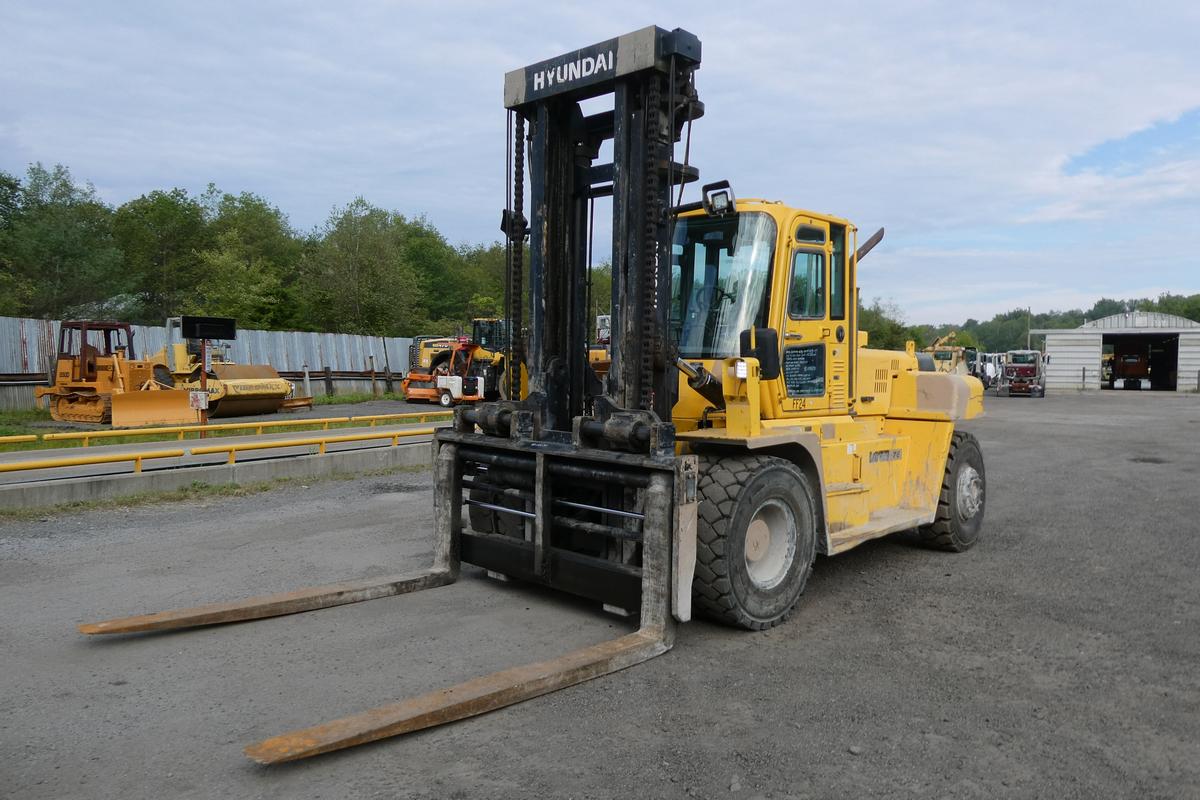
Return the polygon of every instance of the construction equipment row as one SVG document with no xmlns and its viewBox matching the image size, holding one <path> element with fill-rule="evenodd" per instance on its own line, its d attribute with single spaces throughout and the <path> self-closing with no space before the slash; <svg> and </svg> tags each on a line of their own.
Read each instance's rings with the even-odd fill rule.
<svg viewBox="0 0 1200 800">
<path fill-rule="evenodd" d="M 149 425 L 189 424 L 201 421 L 200 409 L 206 407 L 211 418 L 273 412 L 282 408 L 296 388 L 268 365 L 240 365 L 228 360 L 225 348 L 217 347 L 206 365 L 201 362 L 200 351 L 193 341 L 173 341 L 180 328 L 179 317 L 167 320 L 168 346 L 140 360 L 135 355 L 132 326 L 122 322 L 74 320 L 61 323 L 57 359 L 53 385 L 35 389 L 36 399 L 49 398 L 51 415 L 56 420 L 130 427 Z M 196 395 L 202 388 L 206 399 L 198 401 Z"/>
</svg>

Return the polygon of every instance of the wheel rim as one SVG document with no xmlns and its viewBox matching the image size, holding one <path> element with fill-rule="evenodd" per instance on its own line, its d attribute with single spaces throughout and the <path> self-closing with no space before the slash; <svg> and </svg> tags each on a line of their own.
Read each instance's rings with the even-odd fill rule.
<svg viewBox="0 0 1200 800">
<path fill-rule="evenodd" d="M 971 464 L 967 464 L 959 471 L 956 491 L 958 516 L 961 520 L 968 521 L 978 514 L 983 502 L 983 485 L 980 473 Z"/>
<path fill-rule="evenodd" d="M 747 528 L 744 552 L 747 574 L 756 587 L 766 590 L 771 589 L 780 584 L 788 573 L 795 556 L 798 534 L 797 524 L 792 509 L 779 500 L 771 499 L 763 503 L 753 517 Z"/>
</svg>

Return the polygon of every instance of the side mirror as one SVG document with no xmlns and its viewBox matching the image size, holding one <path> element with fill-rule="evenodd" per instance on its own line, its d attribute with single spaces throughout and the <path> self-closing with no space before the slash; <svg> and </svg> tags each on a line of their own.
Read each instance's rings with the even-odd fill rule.
<svg viewBox="0 0 1200 800">
<path fill-rule="evenodd" d="M 779 377 L 781 370 L 778 332 L 771 328 L 754 328 L 753 333 L 754 347 L 751 347 L 751 330 L 742 331 L 740 335 L 740 342 L 741 356 L 755 358 L 759 361 L 760 369 L 760 379 L 765 380 L 772 380 Z"/>
</svg>

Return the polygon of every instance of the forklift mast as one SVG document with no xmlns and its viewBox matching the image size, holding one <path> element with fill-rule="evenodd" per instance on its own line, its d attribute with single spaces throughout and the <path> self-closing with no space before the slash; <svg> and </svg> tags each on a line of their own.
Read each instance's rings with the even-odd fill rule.
<svg viewBox="0 0 1200 800">
<path fill-rule="evenodd" d="M 671 188 L 698 179 L 698 170 L 674 162 L 674 144 L 680 140 L 684 125 L 704 113 L 692 80 L 701 60 L 698 37 L 680 29 L 668 31 L 652 26 L 507 73 L 504 92 L 513 140 L 509 198 L 501 224 L 510 245 L 506 295 L 513 332 L 524 331 L 523 245 L 528 233 L 530 258 L 528 291 L 530 315 L 525 341 L 516 342 L 508 360 L 513 383 L 523 360 L 528 372 L 529 404 L 536 408 L 542 430 L 570 431 L 574 418 L 591 415 L 601 425 L 617 412 L 637 412 L 644 421 L 669 423 L 677 382 L 666 339 L 670 284 Z M 612 197 L 612 365 L 602 388 L 588 365 L 591 220 L 595 198 Z M 530 212 L 526 223 L 523 195 L 527 153 Z M 612 162 L 596 164 L 603 144 L 611 139 Z M 585 101 L 605 108 L 588 115 L 580 104 Z"/>
</svg>

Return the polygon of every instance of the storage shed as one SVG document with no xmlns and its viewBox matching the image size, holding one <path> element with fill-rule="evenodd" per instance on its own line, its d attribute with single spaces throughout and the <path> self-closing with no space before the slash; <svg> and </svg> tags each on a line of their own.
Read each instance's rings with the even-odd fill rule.
<svg viewBox="0 0 1200 800">
<path fill-rule="evenodd" d="M 1200 377 L 1200 322 L 1172 315 L 1155 312 L 1133 311 L 1090 321 L 1075 329 L 1038 329 L 1030 332 L 1046 336 L 1045 352 L 1048 357 L 1045 370 L 1045 384 L 1048 392 L 1063 390 L 1097 390 L 1111 387 L 1113 382 L 1108 377 L 1111 371 L 1105 367 L 1105 353 L 1128 353 L 1146 359 L 1149 389 L 1173 391 L 1196 391 Z"/>
</svg>

